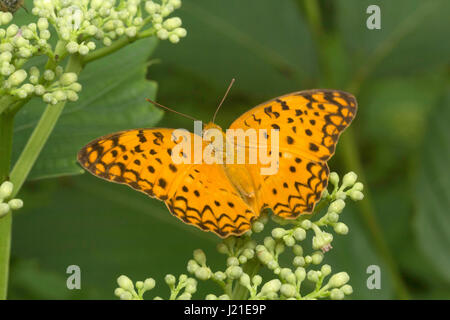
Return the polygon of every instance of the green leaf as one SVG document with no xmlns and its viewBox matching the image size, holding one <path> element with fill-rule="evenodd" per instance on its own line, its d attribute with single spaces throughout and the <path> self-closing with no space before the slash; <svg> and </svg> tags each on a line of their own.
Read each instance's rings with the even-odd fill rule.
<svg viewBox="0 0 450 320">
<path fill-rule="evenodd" d="M 414 221 L 414 226 L 418 239 L 420 247 L 424 255 L 428 257 L 430 262 L 438 273 L 450 284 L 450 276 L 448 272 L 450 268 L 450 218 L 449 214 L 450 202 L 450 172 L 448 168 L 450 156 L 450 132 L 448 126 L 448 119 L 450 119 L 450 92 L 448 92 L 446 98 L 430 119 L 428 127 L 428 131 L 423 145 L 415 190 L 415 202 L 417 210 L 417 214 Z"/>
<path fill-rule="evenodd" d="M 33 179 L 83 173 L 82 169 L 76 164 L 76 156 L 79 149 L 94 138 L 120 130 L 153 126 L 161 118 L 162 112 L 146 102 L 144 98 L 155 98 L 157 87 L 156 82 L 146 80 L 147 62 L 158 41 L 145 39 L 132 44 L 111 55 L 87 65 L 80 75 L 79 82 L 84 86 L 78 101 L 67 104 L 53 132 L 33 168 L 28 179 Z M 41 115 L 45 106 L 41 100 L 36 98 L 23 108 L 17 116 L 14 132 L 14 140 L 13 160 L 17 158 Z"/>
</svg>

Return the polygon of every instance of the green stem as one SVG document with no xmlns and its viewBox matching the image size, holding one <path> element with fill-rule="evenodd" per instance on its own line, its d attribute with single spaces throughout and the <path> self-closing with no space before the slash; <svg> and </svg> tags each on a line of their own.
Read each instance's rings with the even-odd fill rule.
<svg viewBox="0 0 450 320">
<path fill-rule="evenodd" d="M 54 128 L 65 106 L 66 102 L 61 102 L 54 105 L 47 105 L 47 106 L 39 121 L 21 154 L 14 166 L 11 172 L 11 181 L 14 185 L 13 196 L 16 195 L 24 183 L 36 160 Z M 80 55 L 77 54 L 70 56 L 66 69 L 66 72 L 72 72 L 79 74 L 83 67 L 83 61 Z"/>
<path fill-rule="evenodd" d="M 4 217 L 0 219 L 0 300 L 5 300 L 7 295 L 7 290 L 9 270 L 10 248 L 11 244 L 12 216 L 10 212 Z M 9 178 L 8 177 L 10 166 L 12 148 L 13 130 L 14 113 L 9 112 L 5 112 L 0 115 L 0 184 Z"/>
</svg>

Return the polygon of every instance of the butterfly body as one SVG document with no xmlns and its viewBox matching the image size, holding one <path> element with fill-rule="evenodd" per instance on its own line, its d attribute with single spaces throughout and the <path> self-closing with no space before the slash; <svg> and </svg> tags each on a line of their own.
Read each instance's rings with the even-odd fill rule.
<svg viewBox="0 0 450 320">
<path fill-rule="evenodd" d="M 326 162 L 333 154 L 339 136 L 356 115 L 356 100 L 351 94 L 335 90 L 308 90 L 285 95 L 264 103 L 250 110 L 235 120 L 226 132 L 214 123 L 206 124 L 201 136 L 189 133 L 185 137 L 192 142 L 203 138 L 200 144 L 190 143 L 188 149 L 179 150 L 181 139 L 174 139 L 175 129 L 158 128 L 127 130 L 96 139 L 79 151 L 78 160 L 82 166 L 95 175 L 107 180 L 128 185 L 135 189 L 165 202 L 170 212 L 188 224 L 192 224 L 206 231 L 211 231 L 222 237 L 242 234 L 250 229 L 252 221 L 258 217 L 263 209 L 270 208 L 276 215 L 286 218 L 295 218 L 300 214 L 311 213 L 327 185 L 329 170 Z M 250 133 L 253 129 L 265 134 L 258 134 L 256 140 L 251 140 L 250 135 L 242 140 L 229 139 L 229 131 Z M 276 158 L 276 170 L 267 174 L 268 162 L 263 161 L 264 153 Z M 178 154 L 187 161 L 179 163 L 174 161 L 174 155 Z M 217 160 L 212 162 L 199 158 L 208 154 Z M 257 157 L 249 162 L 254 151 Z M 265 151 L 259 154 L 256 150 Z"/>
</svg>

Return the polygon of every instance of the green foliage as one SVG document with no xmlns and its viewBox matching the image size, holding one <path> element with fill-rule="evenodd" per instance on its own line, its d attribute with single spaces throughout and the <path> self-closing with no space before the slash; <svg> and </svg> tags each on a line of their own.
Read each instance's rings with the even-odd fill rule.
<svg viewBox="0 0 450 320">
<path fill-rule="evenodd" d="M 108 80 L 120 85 L 120 72 L 100 66 L 101 60 L 88 66 L 94 79 L 84 78 L 83 72 L 79 80 L 84 88 L 78 104 L 68 105 L 33 170 L 32 177 L 47 177 L 80 172 L 74 163 L 76 149 L 85 142 L 102 134 L 126 128 L 154 126 L 161 113 L 139 99 L 154 95 L 155 85 L 139 79 L 145 68 L 145 56 L 152 53 L 152 63 L 148 69 L 148 78 L 158 80 L 158 102 L 201 119 L 210 120 L 227 84 L 233 76 L 238 80 L 218 115 L 218 124 L 224 127 L 249 108 L 270 98 L 296 90 L 324 87 L 347 90 L 356 95 L 360 109 L 349 132 L 344 133 L 329 167 L 336 171 L 354 170 L 365 179 L 367 198 L 358 206 L 348 204 L 344 220 L 350 231 L 347 236 L 334 238 L 334 249 L 327 253 L 327 263 L 350 274 L 354 299 L 391 299 L 401 296 L 388 270 L 390 263 L 375 244 L 371 227 L 362 219 L 364 207 L 371 206 L 379 226 L 379 236 L 386 242 L 399 276 L 405 284 L 411 298 L 450 298 L 449 264 L 448 203 L 449 195 L 447 169 L 449 130 L 444 124 L 450 104 L 448 97 L 450 43 L 445 40 L 450 2 L 446 1 L 378 1 L 360 0 L 314 1 L 319 6 L 322 41 L 318 40 L 301 0 L 271 1 L 267 0 L 227 1 L 192 0 L 185 2 L 179 12 L 190 33 L 175 49 L 168 43 L 162 41 L 153 52 L 153 43 L 143 41 L 133 45 L 136 51 L 136 69 L 123 68 L 129 80 L 142 83 L 135 93 L 106 85 Z M 124 187 L 106 183 L 90 176 L 82 175 L 28 183 L 20 196 L 26 204 L 17 214 L 14 223 L 10 298 L 46 298 L 45 293 L 36 289 L 40 284 L 55 292 L 65 285 L 65 268 L 70 264 L 79 264 L 84 271 L 82 281 L 84 286 L 80 293 L 85 298 L 111 298 L 114 287 L 111 281 L 122 272 L 134 279 L 140 279 L 151 273 L 159 284 L 168 270 L 174 274 L 185 274 L 184 264 L 193 249 L 201 248 L 208 253 L 208 265 L 215 270 L 223 266 L 223 256 L 213 251 L 218 238 L 182 224 L 168 213 L 163 205 Z M 15 160 L 43 109 L 32 101 L 34 108 L 25 108 L 17 116 L 14 156 Z M 366 9 L 369 4 L 379 4 L 382 12 L 382 30 L 365 29 Z M 366 267 L 373 264 L 380 265 L 382 290 L 368 290 Z M 169 113 L 157 126 L 192 129 L 191 122 Z M 356 158 L 360 159 L 361 171 L 349 164 L 356 159 L 348 153 L 347 143 L 352 134 L 356 139 Z M 216 287 L 204 281 L 195 295 L 203 298 Z M 126 56 L 120 51 L 108 58 L 124 63 L 132 53 L 130 46 Z M 156 285 L 151 294 L 167 297 L 167 289 Z M 89 91 L 92 84 L 111 91 L 91 97 L 96 90 Z M 26 21 L 30 16 L 20 10 L 13 21 Z M 281 255 L 280 262 L 289 266 L 291 260 Z"/>
</svg>

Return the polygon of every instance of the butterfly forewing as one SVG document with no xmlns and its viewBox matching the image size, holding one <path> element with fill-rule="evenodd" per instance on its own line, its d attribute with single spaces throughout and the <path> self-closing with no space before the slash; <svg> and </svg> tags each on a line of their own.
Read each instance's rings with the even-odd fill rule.
<svg viewBox="0 0 450 320">
<path fill-rule="evenodd" d="M 107 180 L 127 185 L 150 196 L 164 201 L 173 214 L 188 224 L 192 224 L 206 231 L 212 231 L 222 237 L 233 234 L 238 235 L 248 230 L 255 214 L 236 192 L 226 177 L 222 166 L 217 164 L 212 165 L 185 163 L 176 164 L 171 157 L 175 146 L 180 140 L 174 141 L 172 137 L 174 129 L 139 129 L 120 132 L 102 137 L 93 141 L 78 152 L 78 161 L 86 169 L 93 174 Z M 192 142 L 193 134 L 189 133 Z M 191 148 L 191 156 L 195 152 Z"/>
</svg>

